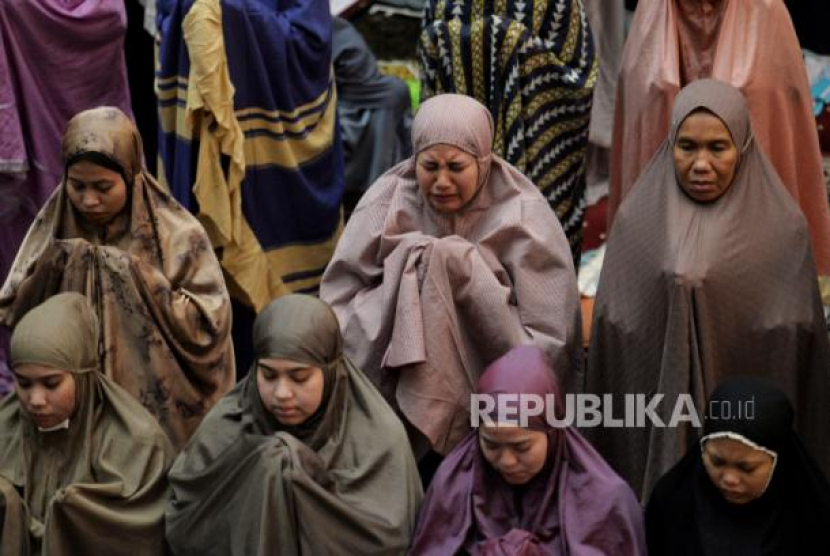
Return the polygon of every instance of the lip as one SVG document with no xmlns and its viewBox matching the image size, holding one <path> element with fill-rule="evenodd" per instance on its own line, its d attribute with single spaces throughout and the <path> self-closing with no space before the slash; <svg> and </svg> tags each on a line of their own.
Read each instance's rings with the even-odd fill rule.
<svg viewBox="0 0 830 556">
<path fill-rule="evenodd" d="M 82 215 L 87 219 L 93 221 L 100 221 L 105 220 L 109 217 L 108 213 L 101 212 L 87 211 L 82 211 Z"/>
<path fill-rule="evenodd" d="M 54 416 L 47 414 L 31 414 L 32 419 L 36 425 L 42 428 L 48 428 L 57 424 L 55 420 Z"/>
<path fill-rule="evenodd" d="M 746 493 L 739 492 L 729 491 L 721 489 L 721 491 L 724 497 L 728 499 L 742 499 L 746 497 Z"/>
<path fill-rule="evenodd" d="M 291 417 L 296 416 L 299 412 L 297 408 L 279 408 L 279 407 L 274 410 L 275 414 L 281 417 Z"/>
<path fill-rule="evenodd" d="M 715 189 L 715 183 L 710 181 L 690 181 L 690 185 L 692 189 L 706 190 Z"/>
<path fill-rule="evenodd" d="M 435 194 L 431 194 L 431 198 L 438 203 L 445 204 L 454 200 L 457 198 L 457 195 L 451 194 L 441 195 Z"/>
</svg>

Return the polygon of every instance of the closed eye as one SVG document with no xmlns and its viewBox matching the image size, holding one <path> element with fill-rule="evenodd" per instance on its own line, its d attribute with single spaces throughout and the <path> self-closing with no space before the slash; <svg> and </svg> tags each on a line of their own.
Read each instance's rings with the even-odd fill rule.
<svg viewBox="0 0 830 556">
<path fill-rule="evenodd" d="M 486 440 L 485 439 L 484 444 L 484 445 L 487 450 L 495 450 L 499 449 L 499 445 Z"/>
<path fill-rule="evenodd" d="M 677 147 L 684 151 L 694 151 L 697 147 L 695 143 L 691 141 L 681 139 L 681 140 L 677 142 Z"/>
<path fill-rule="evenodd" d="M 298 383 L 302 383 L 306 381 L 311 377 L 311 373 L 310 369 L 302 369 L 291 372 L 291 377 L 293 381 Z"/>
<path fill-rule="evenodd" d="M 710 462 L 713 466 L 719 467 L 724 465 L 725 464 L 724 460 L 718 457 L 714 456 L 709 456 Z"/>
</svg>

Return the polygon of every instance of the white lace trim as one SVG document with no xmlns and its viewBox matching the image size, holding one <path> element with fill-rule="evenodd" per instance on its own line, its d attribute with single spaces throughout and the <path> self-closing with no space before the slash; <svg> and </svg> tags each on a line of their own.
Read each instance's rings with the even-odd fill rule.
<svg viewBox="0 0 830 556">
<path fill-rule="evenodd" d="M 762 495 L 766 491 L 774 474 L 778 458 L 778 454 L 774 451 L 758 444 L 738 433 L 726 431 L 709 434 L 700 439 L 700 447 L 702 452 L 706 442 L 710 440 L 721 438 L 728 438 L 740 442 L 749 447 L 767 454 L 772 457 L 772 468 L 766 483 L 762 491 Z"/>
<path fill-rule="evenodd" d="M 52 432 L 60 430 L 69 429 L 70 420 L 68 418 L 60 423 L 52 427 L 45 428 L 37 427 L 40 432 Z"/>
</svg>

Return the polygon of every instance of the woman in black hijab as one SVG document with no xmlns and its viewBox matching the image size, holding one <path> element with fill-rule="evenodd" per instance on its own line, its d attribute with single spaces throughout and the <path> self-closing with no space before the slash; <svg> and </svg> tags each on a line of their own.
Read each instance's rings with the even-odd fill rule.
<svg viewBox="0 0 830 556">
<path fill-rule="evenodd" d="M 800 554 L 827 554 L 830 550 L 830 486 L 793 431 L 793 407 L 782 392 L 763 380 L 749 377 L 739 377 L 722 382 L 713 393 L 706 408 L 704 431 L 699 450 L 696 446 L 657 483 L 647 508 L 646 517 L 648 547 L 650 556 L 745 556 Z"/>
</svg>

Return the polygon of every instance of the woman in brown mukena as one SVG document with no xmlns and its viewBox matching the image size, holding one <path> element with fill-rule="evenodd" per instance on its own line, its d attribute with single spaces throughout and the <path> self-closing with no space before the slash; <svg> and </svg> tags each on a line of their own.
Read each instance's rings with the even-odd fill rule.
<svg viewBox="0 0 830 556">
<path fill-rule="evenodd" d="M 77 291 L 87 296 L 98 316 L 103 372 L 140 401 L 155 416 L 176 447 L 182 447 L 210 407 L 232 386 L 235 377 L 230 331 L 231 307 L 221 270 L 203 227 L 155 182 L 143 166 L 142 143 L 134 124 L 117 108 L 101 107 L 79 113 L 67 124 L 62 149 L 66 169 L 63 181 L 35 220 L 26 237 L 0 294 L 0 324 L 13 327 L 29 309 L 60 291 Z"/>
<path fill-rule="evenodd" d="M 624 415 L 625 394 L 642 394 L 656 409 L 661 422 L 643 419 L 643 426 L 586 430 L 587 437 L 645 501 L 655 481 L 687 451 L 688 444 L 696 435 L 688 410 L 678 405 L 692 400 L 700 415 L 707 397 L 721 380 L 737 374 L 753 374 L 768 379 L 792 400 L 795 410 L 795 427 L 825 473 L 830 469 L 830 353 L 807 222 L 754 137 L 747 102 L 739 90 L 721 81 L 699 80 L 684 88 L 675 100 L 671 132 L 620 208 L 610 236 L 597 295 L 586 377 L 586 391 L 614 395 L 616 416 Z M 673 415 L 687 420 L 671 426 Z"/>
</svg>

